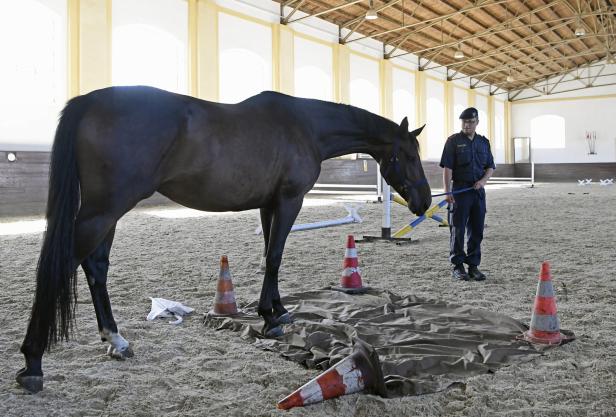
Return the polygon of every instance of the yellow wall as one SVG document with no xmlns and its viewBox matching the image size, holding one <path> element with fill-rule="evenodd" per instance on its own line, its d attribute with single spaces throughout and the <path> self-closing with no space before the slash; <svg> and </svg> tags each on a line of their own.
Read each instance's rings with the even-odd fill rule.
<svg viewBox="0 0 616 417">
<path fill-rule="evenodd" d="M 417 71 L 415 78 L 416 110 L 416 118 L 418 127 L 425 125 L 427 121 L 426 80 L 426 75 L 424 71 Z M 421 158 L 425 159 L 427 151 L 427 134 L 425 131 L 418 139 L 420 146 Z"/>
<path fill-rule="evenodd" d="M 79 64 L 76 85 L 78 85 L 78 93 L 82 94 L 111 85 L 111 0 L 83 0 L 79 1 L 78 48 L 76 53 Z"/>
<path fill-rule="evenodd" d="M 391 62 L 387 60 L 380 60 L 380 107 L 381 115 L 390 119 L 393 119 L 393 66 Z"/>
<path fill-rule="evenodd" d="M 190 78 L 197 78 L 197 97 L 207 100 L 216 101 L 219 99 L 219 82 L 218 37 L 218 8 L 213 0 L 197 0 L 197 14 L 196 25 L 197 37 L 196 66 L 192 68 L 193 72 Z"/>
<path fill-rule="evenodd" d="M 346 104 L 350 104 L 350 52 L 348 46 L 337 44 L 333 48 L 333 52 L 334 56 L 333 63 L 334 99 L 337 102 Z"/>
<path fill-rule="evenodd" d="M 218 22 L 218 12 L 223 11 L 246 20 L 270 26 L 272 30 L 272 47 L 273 89 L 289 94 L 294 93 L 294 36 L 307 36 L 296 32 L 290 27 L 277 23 L 273 24 L 218 6 L 214 0 L 187 0 L 189 9 L 188 18 L 189 65 L 187 69 L 189 76 L 189 92 L 194 96 L 208 100 L 217 101 L 219 97 Z M 68 87 L 70 97 L 111 85 L 111 62 L 112 0 L 68 0 L 68 44 L 69 48 Z M 316 40 L 331 46 L 333 55 L 333 75 L 334 101 L 348 104 L 350 99 L 350 50 L 347 46 Z M 387 60 L 380 60 L 380 107 L 382 116 L 393 117 L 392 87 L 392 63 Z M 422 71 L 410 71 L 415 74 L 416 110 L 416 119 L 418 127 L 426 123 L 426 73 Z M 453 132 L 452 120 L 453 102 L 453 84 L 445 81 L 445 123 L 447 135 Z M 507 162 L 511 162 L 512 148 L 510 123 L 511 103 L 506 101 L 505 112 L 505 153 Z M 494 134 L 494 97 L 488 97 L 489 137 L 492 141 Z M 476 91 L 467 88 L 469 106 L 475 106 Z M 424 152 L 427 148 L 425 134 L 420 139 L 421 148 Z"/>
<path fill-rule="evenodd" d="M 293 31 L 287 26 L 279 24 L 272 24 L 273 54 L 273 88 L 277 91 L 290 95 L 294 95 L 294 42 Z"/>
<path fill-rule="evenodd" d="M 454 133 L 456 128 L 453 124 L 453 111 L 454 107 L 453 90 L 453 85 L 451 81 L 445 81 L 445 100 L 444 104 L 445 108 L 445 124 L 446 128 L 445 130 L 447 135 L 450 135 Z"/>
</svg>

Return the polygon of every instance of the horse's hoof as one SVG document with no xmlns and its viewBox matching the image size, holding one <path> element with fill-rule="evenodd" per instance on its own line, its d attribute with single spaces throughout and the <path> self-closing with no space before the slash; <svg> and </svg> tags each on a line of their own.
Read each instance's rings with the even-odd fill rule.
<svg viewBox="0 0 616 417">
<path fill-rule="evenodd" d="M 281 326 L 277 326 L 266 331 L 264 328 L 264 336 L 267 338 L 275 338 L 284 335 L 284 332 Z"/>
<path fill-rule="evenodd" d="M 119 350 L 114 347 L 115 346 L 110 345 L 107 351 L 107 355 L 115 359 L 120 360 L 124 360 L 128 358 L 133 358 L 134 354 L 133 350 L 129 347 L 127 347 L 123 350 Z"/>
<path fill-rule="evenodd" d="M 289 312 L 287 312 L 276 318 L 276 319 L 279 324 L 290 324 L 294 322 L 294 318 L 292 316 Z"/>
<path fill-rule="evenodd" d="M 33 375 L 25 375 L 26 368 L 22 368 L 16 375 L 16 379 L 17 383 L 27 391 L 32 394 L 40 392 L 43 388 L 43 376 Z"/>
</svg>

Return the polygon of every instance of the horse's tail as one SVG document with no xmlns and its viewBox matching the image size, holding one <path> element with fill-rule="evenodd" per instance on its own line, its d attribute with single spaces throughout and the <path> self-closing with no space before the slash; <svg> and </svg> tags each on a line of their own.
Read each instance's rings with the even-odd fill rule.
<svg viewBox="0 0 616 417">
<path fill-rule="evenodd" d="M 89 96 L 80 96 L 70 100 L 62 112 L 55 136 L 51 154 L 48 197 L 46 210 L 47 226 L 37 267 L 36 286 L 36 294 L 25 344 L 29 344 L 41 353 L 60 340 L 68 340 L 73 328 L 74 314 L 76 302 L 76 268 L 74 257 L 74 243 L 75 221 L 80 201 L 80 190 L 75 145 L 78 126 L 88 106 Z"/>
</svg>

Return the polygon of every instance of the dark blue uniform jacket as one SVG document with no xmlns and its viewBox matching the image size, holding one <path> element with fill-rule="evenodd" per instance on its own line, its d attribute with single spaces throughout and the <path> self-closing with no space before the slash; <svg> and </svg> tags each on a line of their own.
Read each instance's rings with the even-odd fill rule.
<svg viewBox="0 0 616 417">
<path fill-rule="evenodd" d="M 481 135 L 475 134 L 474 139 L 470 140 L 464 133 L 460 132 L 449 137 L 446 142 L 440 163 L 440 167 L 452 169 L 454 188 L 458 188 L 472 186 L 474 183 L 482 178 L 487 168 L 496 168 L 495 166 L 488 139 Z"/>
</svg>

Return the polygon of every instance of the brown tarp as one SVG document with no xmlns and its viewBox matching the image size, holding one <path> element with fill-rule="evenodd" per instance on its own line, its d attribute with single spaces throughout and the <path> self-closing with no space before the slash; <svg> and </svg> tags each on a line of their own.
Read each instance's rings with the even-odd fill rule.
<svg viewBox="0 0 616 417">
<path fill-rule="evenodd" d="M 285 334 L 277 339 L 264 339 L 261 330 L 264 322 L 256 315 L 257 301 L 242 308 L 242 314 L 234 317 L 205 317 L 206 325 L 219 329 L 228 329 L 240 332 L 243 338 L 254 340 L 258 347 L 276 352 L 309 368 L 326 369 L 353 352 L 354 340 L 358 339 L 375 348 L 380 360 L 387 396 L 415 395 L 439 391 L 469 376 L 490 372 L 512 360 L 525 360 L 541 353 L 544 348 L 515 339 L 529 328 L 515 319 L 491 311 L 410 296 L 403 297 L 384 290 L 372 289 L 361 295 L 350 295 L 329 288 L 283 296 L 283 303 L 292 314 L 296 322 L 284 326 Z"/>
</svg>

